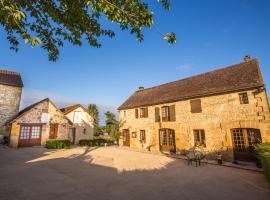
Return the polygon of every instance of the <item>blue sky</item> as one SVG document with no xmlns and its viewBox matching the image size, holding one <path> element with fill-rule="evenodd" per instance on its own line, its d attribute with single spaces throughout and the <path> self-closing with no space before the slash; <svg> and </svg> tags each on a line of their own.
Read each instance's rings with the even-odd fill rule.
<svg viewBox="0 0 270 200">
<path fill-rule="evenodd" d="M 173 31 L 177 34 L 177 43 L 169 46 L 154 29 L 144 31 L 145 41 L 141 43 L 137 42 L 135 37 L 125 32 L 119 31 L 116 24 L 112 24 L 112 28 L 117 31 L 114 39 L 101 38 L 102 48 L 97 49 L 84 44 L 81 48 L 67 44 L 61 51 L 60 59 L 56 62 L 49 62 L 46 52 L 39 48 L 31 48 L 22 44 L 18 53 L 9 50 L 9 45 L 5 38 L 5 32 L 0 28 L 0 68 L 21 72 L 25 86 L 24 90 L 22 107 L 44 97 L 48 96 L 60 106 L 77 102 L 85 104 L 90 103 L 97 103 L 103 110 L 116 108 L 140 86 L 149 87 L 223 67 L 243 61 L 243 56 L 248 54 L 253 58 L 259 58 L 265 82 L 268 88 L 270 84 L 270 11 L 270 0 L 191 0 L 173 0 L 171 12 L 167 12 L 161 9 L 160 5 L 152 3 L 150 7 L 154 12 L 156 26 L 165 33 Z"/>
</svg>

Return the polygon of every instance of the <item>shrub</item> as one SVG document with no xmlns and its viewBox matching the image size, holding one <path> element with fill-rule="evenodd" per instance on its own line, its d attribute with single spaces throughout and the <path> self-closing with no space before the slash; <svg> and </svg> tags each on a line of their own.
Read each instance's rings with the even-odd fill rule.
<svg viewBox="0 0 270 200">
<path fill-rule="evenodd" d="M 259 158 L 261 162 L 262 166 L 264 170 L 265 175 L 269 182 L 270 182 L 270 143 L 264 143 L 262 144 L 257 144 L 255 147 Z"/>
<path fill-rule="evenodd" d="M 68 140 L 48 140 L 46 143 L 46 148 L 51 149 L 65 149 L 70 148 L 71 142 Z"/>
<path fill-rule="evenodd" d="M 80 146 L 104 146 L 106 142 L 108 144 L 106 145 L 111 145 L 115 143 L 112 141 L 100 138 L 95 138 L 91 140 L 80 140 L 79 143 Z"/>
</svg>

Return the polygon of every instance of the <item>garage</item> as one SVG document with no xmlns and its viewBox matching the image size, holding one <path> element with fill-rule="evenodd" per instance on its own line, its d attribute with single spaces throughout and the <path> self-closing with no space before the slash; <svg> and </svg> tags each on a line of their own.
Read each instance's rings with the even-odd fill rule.
<svg viewBox="0 0 270 200">
<path fill-rule="evenodd" d="M 41 129 L 42 131 L 41 125 L 21 125 L 20 131 L 19 140 L 18 146 L 21 147 L 28 147 L 41 145 Z"/>
</svg>

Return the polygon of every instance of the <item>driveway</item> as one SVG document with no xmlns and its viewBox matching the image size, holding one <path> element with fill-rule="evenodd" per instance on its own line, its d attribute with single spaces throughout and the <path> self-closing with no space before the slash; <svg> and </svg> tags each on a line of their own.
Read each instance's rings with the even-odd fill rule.
<svg viewBox="0 0 270 200">
<path fill-rule="evenodd" d="M 55 199 L 60 200 L 65 199 L 87 200 L 91 199 L 96 200 L 102 199 L 133 200 L 153 199 L 158 200 L 185 199 L 196 200 L 217 199 L 240 200 L 238 199 L 252 200 L 269 199 L 270 193 L 270 187 L 261 173 L 244 170 L 205 164 L 201 167 L 187 166 L 186 162 L 181 160 L 177 160 L 160 155 L 154 155 L 126 150 L 114 147 L 100 148 L 93 148 L 79 147 L 71 149 L 54 151 L 38 147 L 32 148 L 11 149 L 9 148 L 0 148 L 0 199 L 5 200 L 22 199 L 26 200 L 47 199 Z"/>
</svg>

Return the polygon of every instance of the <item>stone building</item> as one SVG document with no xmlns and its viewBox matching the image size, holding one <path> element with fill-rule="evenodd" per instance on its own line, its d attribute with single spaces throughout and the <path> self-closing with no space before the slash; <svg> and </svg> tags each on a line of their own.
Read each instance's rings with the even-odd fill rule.
<svg viewBox="0 0 270 200">
<path fill-rule="evenodd" d="M 71 106 L 60 109 L 65 115 L 73 124 L 73 126 L 70 130 L 70 133 L 69 133 L 71 140 L 73 144 L 78 144 L 79 140 L 86 139 L 93 139 L 94 133 L 94 117 L 92 113 L 83 106 L 80 104 L 76 104 Z"/>
<path fill-rule="evenodd" d="M 0 139 L 5 135 L 9 135 L 8 127 L 6 125 L 7 122 L 18 113 L 19 109 L 22 91 L 23 83 L 21 79 L 20 73 L 0 69 Z"/>
<path fill-rule="evenodd" d="M 200 145 L 204 150 L 210 154 L 218 152 L 222 152 L 225 160 L 234 161 L 232 160 L 253 161 L 255 159 L 253 150 L 254 143 L 263 142 L 270 142 L 270 120 L 269 105 L 266 90 L 260 69 L 258 60 L 246 56 L 244 62 L 221 69 L 184 79 L 146 89 L 141 88 L 132 95 L 119 107 L 121 127 L 120 145 L 138 149 L 143 149 L 155 152 L 174 152 L 178 153 L 183 150 L 187 150 L 195 145 Z"/>
<path fill-rule="evenodd" d="M 69 131 L 72 126 L 72 122 L 54 105 L 51 100 L 47 98 L 38 102 L 27 107 L 21 111 L 9 122 L 10 130 L 10 147 L 20 147 L 29 146 L 44 145 L 48 139 L 70 139 L 69 135 Z"/>
</svg>

